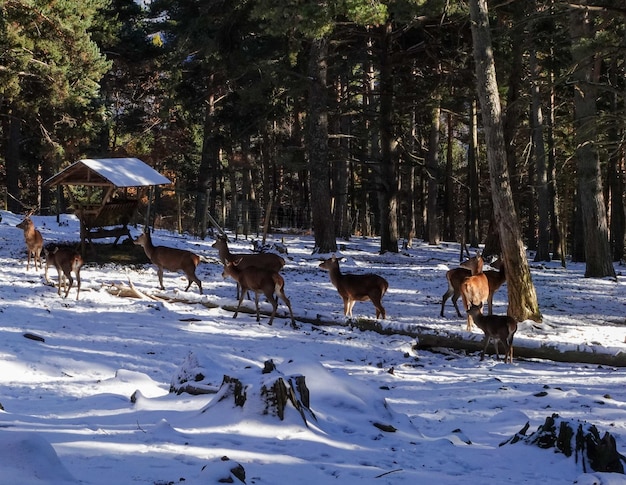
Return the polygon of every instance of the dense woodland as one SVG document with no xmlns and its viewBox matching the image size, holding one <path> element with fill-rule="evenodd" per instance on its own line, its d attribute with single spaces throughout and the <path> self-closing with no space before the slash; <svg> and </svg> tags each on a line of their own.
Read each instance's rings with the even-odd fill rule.
<svg viewBox="0 0 626 485">
<path fill-rule="evenodd" d="M 43 214 L 69 209 L 66 195 L 41 183 L 80 157 L 138 156 L 175 182 L 156 193 L 154 223 L 206 237 L 209 214 L 233 231 L 254 234 L 265 224 L 292 230 L 313 230 L 318 252 L 335 251 L 337 238 L 380 235 L 381 253 L 411 246 L 415 238 L 429 242 L 461 241 L 473 248 L 485 242 L 487 252 L 509 252 L 508 269 L 519 266 L 526 247 L 534 251 L 536 261 L 570 258 L 587 263 L 587 276 L 615 276 L 612 262 L 625 259 L 624 171 L 626 72 L 626 0 L 527 1 L 353 0 L 330 2 L 279 0 L 153 0 L 142 5 L 132 0 L 0 0 L 0 169 L 8 209 L 19 213 L 34 210 Z M 521 316 L 538 312 L 532 305 Z"/>
</svg>

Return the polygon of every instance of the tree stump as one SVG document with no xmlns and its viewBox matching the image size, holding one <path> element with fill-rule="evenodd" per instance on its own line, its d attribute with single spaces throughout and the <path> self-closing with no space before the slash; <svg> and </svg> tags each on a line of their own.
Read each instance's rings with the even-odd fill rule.
<svg viewBox="0 0 626 485">
<path fill-rule="evenodd" d="M 513 444 L 521 441 L 527 444 L 533 445 L 543 449 L 553 448 L 568 457 L 574 456 L 576 463 L 580 462 L 584 473 L 589 472 L 588 468 L 597 472 L 608 472 L 624 474 L 623 462 L 626 458 L 617 451 L 615 439 L 610 433 L 605 432 L 603 437 L 595 426 L 586 422 L 565 420 L 560 418 L 557 414 L 553 414 L 533 433 L 527 436 L 526 433 L 529 427 L 529 422 L 513 437 L 500 445 Z"/>
<path fill-rule="evenodd" d="M 308 428 L 308 419 L 316 419 L 310 408 L 310 396 L 305 376 L 299 375 L 285 376 L 278 371 L 272 361 L 267 361 L 260 372 L 246 373 L 245 382 L 240 378 L 227 375 L 223 376 L 222 383 L 214 400 L 209 403 L 202 411 L 204 413 L 221 405 L 231 403 L 236 407 L 244 408 L 249 403 L 248 409 L 266 416 L 275 416 L 283 421 L 290 406 L 294 408 Z"/>
</svg>

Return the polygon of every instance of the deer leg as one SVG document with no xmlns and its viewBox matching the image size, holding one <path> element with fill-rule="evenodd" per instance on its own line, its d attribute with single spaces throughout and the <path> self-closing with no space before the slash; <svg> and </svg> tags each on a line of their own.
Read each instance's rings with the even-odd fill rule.
<svg viewBox="0 0 626 485">
<path fill-rule="evenodd" d="M 278 298 L 275 298 L 273 294 L 268 295 L 266 294 L 267 297 L 273 307 L 273 310 L 269 320 L 268 325 L 272 325 L 273 321 L 274 318 L 277 311 L 278 303 Z"/>
<path fill-rule="evenodd" d="M 377 320 L 381 315 L 383 320 L 384 318 L 385 320 L 386 314 L 385 310 L 381 303 L 382 295 L 380 296 L 376 295 L 372 295 L 371 294 L 370 299 L 375 307 L 376 311 L 376 316 Z"/>
<path fill-rule="evenodd" d="M 448 289 L 444 294 L 442 297 L 441 306 L 440 316 L 444 318 L 444 307 L 446 302 L 450 296 L 452 296 L 454 292 L 453 289 L 449 288 Z M 454 302 L 455 306 L 456 308 L 456 302 L 455 304 Z"/>
<path fill-rule="evenodd" d="M 163 269 L 164 268 L 160 267 L 158 269 L 158 277 L 160 285 L 160 289 L 163 290 L 165 290 L 163 283 Z"/>
<path fill-rule="evenodd" d="M 462 318 L 462 315 L 459 309 L 457 302 L 459 295 L 454 295 L 452 298 L 452 302 L 457 313 L 458 317 Z"/>
<path fill-rule="evenodd" d="M 490 294 L 488 298 L 488 315 L 492 315 L 493 309 L 493 294 Z"/>
<path fill-rule="evenodd" d="M 76 299 L 78 300 L 79 299 L 79 295 L 81 283 L 80 276 L 80 270 L 76 271 L 77 290 L 77 295 Z"/>
<path fill-rule="evenodd" d="M 257 292 L 255 292 L 255 298 L 256 316 L 256 320 L 259 324 L 260 322 L 259 303 L 258 304 L 259 297 L 259 293 Z M 243 297 L 243 290 L 242 292 L 242 299 Z"/>
<path fill-rule="evenodd" d="M 240 298 L 239 298 L 237 307 L 235 312 L 233 316 L 233 318 L 236 318 L 238 314 L 241 304 L 242 304 L 244 292 L 242 290 L 241 294 Z"/>
<path fill-rule="evenodd" d="M 490 340 L 489 336 L 487 335 L 485 335 L 484 342 L 484 346 L 482 351 L 480 360 L 483 361 L 484 359 L 485 353 L 489 344 Z"/>
<path fill-rule="evenodd" d="M 287 297 L 282 289 L 277 293 L 282 299 L 286 305 L 288 307 L 291 319 L 292 327 L 295 327 L 295 322 L 290 301 Z"/>
<path fill-rule="evenodd" d="M 64 298 L 67 298 L 68 295 L 70 290 L 73 285 L 73 279 L 70 272 L 68 270 L 68 273 L 66 273 L 66 277 L 67 277 L 69 283 L 65 292 L 65 294 Z"/>
</svg>

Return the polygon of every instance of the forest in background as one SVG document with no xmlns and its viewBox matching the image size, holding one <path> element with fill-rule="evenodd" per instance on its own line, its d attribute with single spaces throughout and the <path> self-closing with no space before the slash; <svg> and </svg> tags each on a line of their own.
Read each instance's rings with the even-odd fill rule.
<svg viewBox="0 0 626 485">
<path fill-rule="evenodd" d="M 382 251 L 397 251 L 417 238 L 433 244 L 447 240 L 498 247 L 493 211 L 493 188 L 485 146 L 485 127 L 477 94 L 476 68 L 471 28 L 470 2 L 341 0 L 334 2 L 279 0 L 156 0 L 142 4 L 129 0 L 1 0 L 0 7 L 0 171 L 8 211 L 48 214 L 69 209 L 65 193 L 43 187 L 44 180 L 81 158 L 130 156 L 142 159 L 175 182 L 156 193 L 154 223 L 205 237 L 208 212 L 229 229 L 254 235 L 266 220 L 273 226 L 306 231 L 313 230 L 323 250 L 332 250 L 336 237 L 380 235 Z M 624 119 L 626 48 L 626 1 L 565 2 L 515 0 L 489 3 L 490 48 L 497 75 L 508 178 L 498 182 L 510 186 L 524 243 L 541 260 L 588 257 L 591 231 L 606 240 L 610 261 L 624 260 Z"/>
</svg>

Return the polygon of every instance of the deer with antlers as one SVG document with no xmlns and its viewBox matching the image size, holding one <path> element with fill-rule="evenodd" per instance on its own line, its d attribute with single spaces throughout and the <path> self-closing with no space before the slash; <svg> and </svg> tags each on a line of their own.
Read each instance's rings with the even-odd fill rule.
<svg viewBox="0 0 626 485">
<path fill-rule="evenodd" d="M 15 226 L 23 230 L 27 249 L 27 271 L 29 270 L 31 258 L 32 256 L 35 269 L 36 271 L 38 263 L 41 270 L 41 253 L 43 249 L 43 238 L 39 230 L 36 229 L 34 223 L 31 219 L 32 211 L 20 223 Z"/>
</svg>

